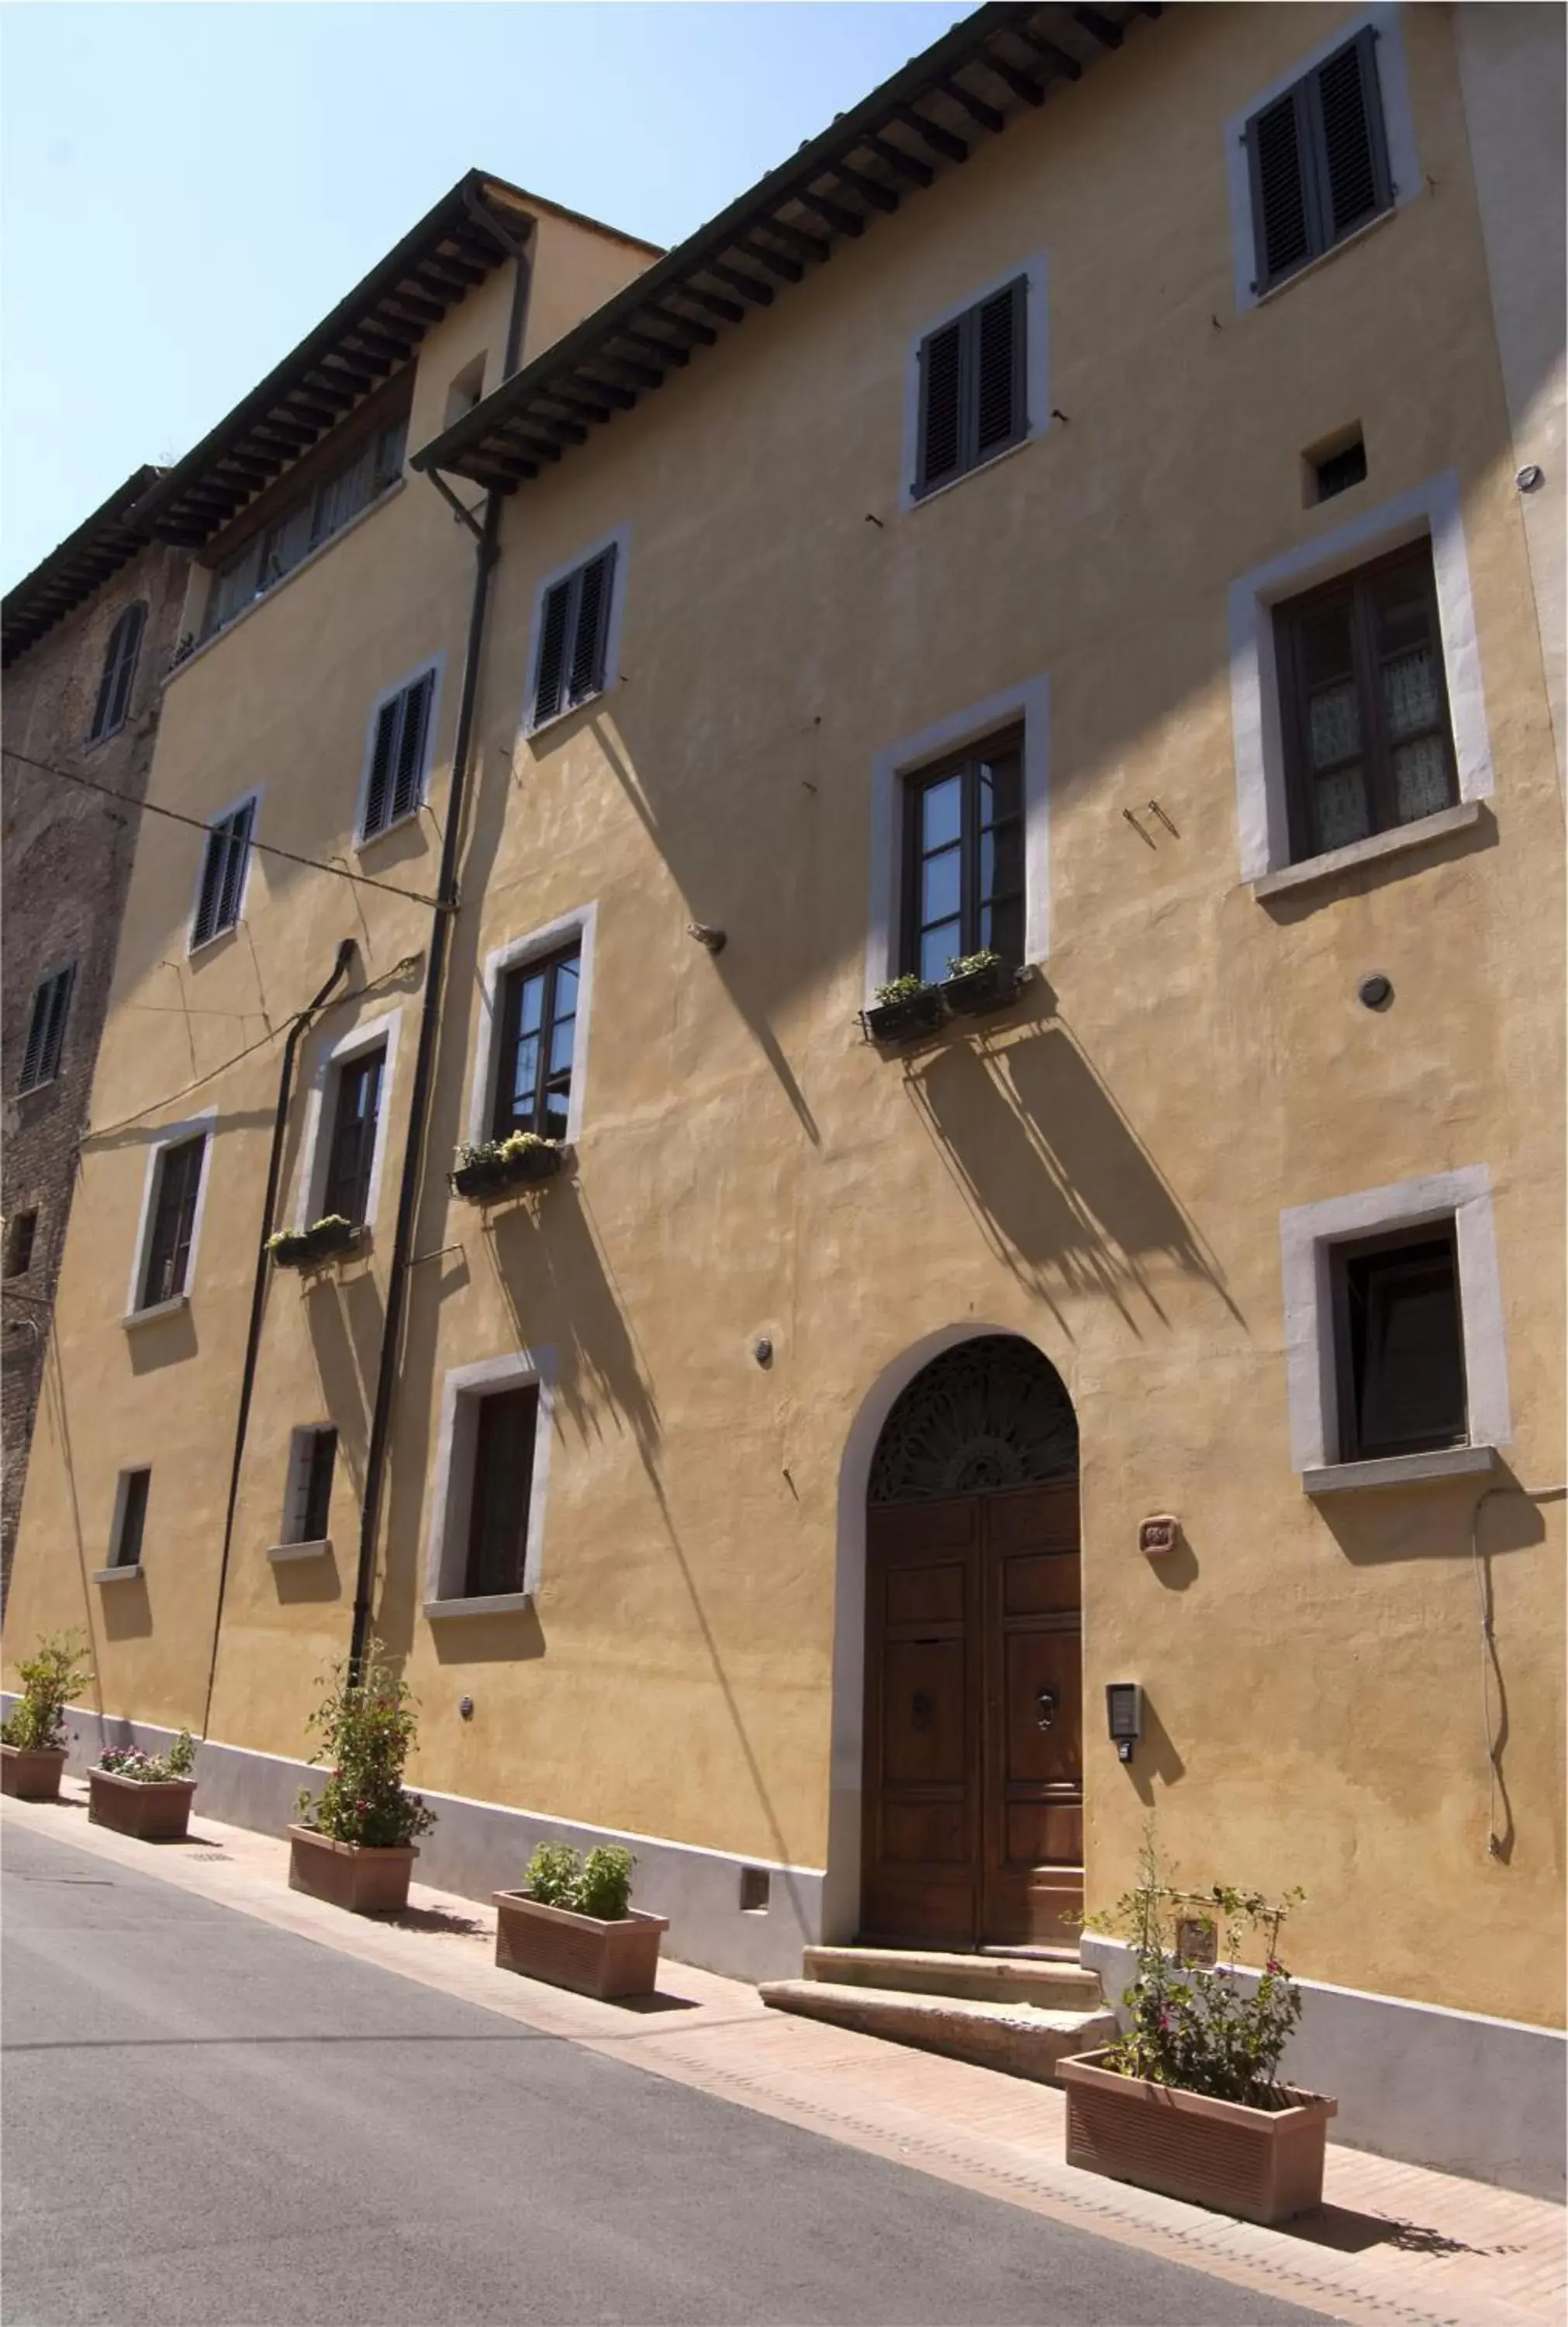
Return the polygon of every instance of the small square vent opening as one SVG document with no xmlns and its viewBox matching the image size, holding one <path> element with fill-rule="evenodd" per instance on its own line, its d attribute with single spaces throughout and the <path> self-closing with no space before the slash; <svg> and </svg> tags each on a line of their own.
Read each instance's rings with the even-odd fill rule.
<svg viewBox="0 0 1568 2327">
<path fill-rule="evenodd" d="M 769 1907 L 770 1889 L 770 1872 L 763 1868 L 745 1866 L 740 1870 L 740 1908 L 742 1912 L 765 1913 Z"/>
<path fill-rule="evenodd" d="M 1362 432 L 1358 424 L 1337 433 L 1302 455 L 1303 500 L 1308 507 L 1325 501 L 1364 481 L 1367 473 L 1367 461 Z"/>
</svg>

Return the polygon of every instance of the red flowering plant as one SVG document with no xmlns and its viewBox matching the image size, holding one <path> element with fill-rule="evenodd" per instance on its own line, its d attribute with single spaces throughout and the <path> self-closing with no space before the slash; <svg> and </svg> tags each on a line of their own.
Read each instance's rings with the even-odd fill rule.
<svg viewBox="0 0 1568 2327">
<path fill-rule="evenodd" d="M 373 1640 L 356 1679 L 346 1659 L 334 1666 L 327 1679 L 326 1691 L 309 1724 L 322 1739 L 312 1761 L 331 1762 L 320 1797 L 303 1788 L 298 1799 L 298 1819 L 312 1830 L 343 1843 L 377 1847 L 406 1846 L 434 1826 L 434 1813 L 402 1783 L 404 1766 L 416 1737 L 417 1718 L 406 1680 L 391 1666 L 380 1643 Z"/>
<path fill-rule="evenodd" d="M 1283 2050 L 1302 2012 L 1302 1996 L 1279 1958 L 1279 1937 L 1284 1920 L 1305 1894 L 1294 1889 L 1277 1902 L 1218 1884 L 1200 1892 L 1181 1888 L 1160 1855 L 1152 1820 L 1144 1830 L 1137 1883 L 1108 1913 L 1087 1919 L 1087 1926 L 1118 1936 L 1133 1949 L 1136 1974 L 1122 1997 L 1130 2024 L 1106 2054 L 1105 2065 L 1125 2075 L 1271 2111 L 1291 2105 L 1277 2074 Z M 1265 1963 L 1261 1973 L 1240 1969 L 1237 1959 L 1249 1939 Z"/>
</svg>

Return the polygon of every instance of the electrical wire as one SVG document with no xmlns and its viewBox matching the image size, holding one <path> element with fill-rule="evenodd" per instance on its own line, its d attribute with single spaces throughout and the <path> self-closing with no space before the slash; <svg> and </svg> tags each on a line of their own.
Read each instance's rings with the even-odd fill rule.
<svg viewBox="0 0 1568 2327">
<path fill-rule="evenodd" d="M 1489 1773 L 1487 1852 L 1493 1859 L 1503 1855 L 1504 1843 L 1497 1829 L 1497 1804 L 1500 1776 L 1498 1759 L 1497 1725 L 1493 1715 L 1491 1674 L 1497 1664 L 1497 1648 L 1488 1576 L 1479 1541 L 1481 1510 L 1492 1499 L 1513 1494 L 1535 1503 L 1562 1500 L 1568 1496 L 1568 1481 L 1534 1489 L 1511 1481 L 1485 1489 L 1472 1506 L 1470 1533 L 1472 1569 L 1478 1594 L 1481 1650 L 1480 1683 L 1484 1743 Z"/>
<path fill-rule="evenodd" d="M 134 796 L 85 776 L 5 745 L 4 757 L 22 765 L 121 803 L 142 814 L 161 817 L 210 836 L 216 827 L 191 815 L 146 800 L 137 800 Z M 456 909 L 429 896 L 352 871 L 340 864 L 315 859 L 251 836 L 247 846 L 257 851 L 396 896 L 434 911 L 451 911 Z"/>
</svg>

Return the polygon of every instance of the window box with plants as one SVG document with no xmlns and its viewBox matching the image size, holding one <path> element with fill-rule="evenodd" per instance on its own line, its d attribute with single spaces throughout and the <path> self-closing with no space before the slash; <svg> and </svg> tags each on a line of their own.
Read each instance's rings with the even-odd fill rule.
<svg viewBox="0 0 1568 2327">
<path fill-rule="evenodd" d="M 290 1886 L 355 1913 L 397 1913 L 406 1907 L 417 1836 L 434 1826 L 434 1814 L 402 1783 L 404 1767 L 415 1740 L 417 1721 L 406 1684 L 387 1662 L 379 1643 L 372 1643 L 357 1678 L 346 1659 L 333 1668 L 323 1700 L 310 1721 L 322 1740 L 313 1760 L 331 1759 L 325 1786 L 318 1798 L 303 1789 L 297 1800 L 297 1823 L 290 1825 Z"/>
<path fill-rule="evenodd" d="M 455 1195 L 478 1202 L 515 1187 L 539 1183 L 555 1175 L 563 1165 L 562 1145 L 530 1132 L 515 1132 L 502 1138 L 459 1146 L 457 1166 L 449 1173 L 449 1183 Z"/>
<path fill-rule="evenodd" d="M 23 1687 L 17 1702 L 0 1727 L 0 1792 L 35 1803 L 57 1801 L 69 1744 L 64 1714 L 72 1698 L 92 1677 L 79 1634 L 46 1637 L 17 1668 Z"/>
<path fill-rule="evenodd" d="M 874 1005 L 862 1014 L 865 1031 L 873 1041 L 886 1044 L 904 1043 L 939 1031 L 946 1016 L 940 989 L 911 973 L 896 977 L 876 987 Z"/>
<path fill-rule="evenodd" d="M 570 1845 L 540 1844 L 529 1863 L 523 1890 L 493 1894 L 498 1911 L 497 1963 L 502 1968 L 602 1999 L 650 1994 L 656 1986 L 660 1943 L 668 1920 L 631 1908 L 629 1904 L 633 1858 L 627 1850 L 611 1845 L 592 1849 L 584 1860 Z"/>
<path fill-rule="evenodd" d="M 303 1269 L 355 1250 L 363 1235 L 362 1228 L 339 1213 L 326 1216 L 304 1229 L 280 1230 L 268 1238 L 268 1248 L 275 1267 Z"/>
<path fill-rule="evenodd" d="M 185 1840 L 197 1782 L 192 1776 L 197 1745 L 188 1732 L 182 1732 L 163 1755 L 152 1756 L 135 1747 L 104 1749 L 97 1766 L 89 1771 L 89 1820 L 135 1838 L 150 1841 Z"/>
<path fill-rule="evenodd" d="M 1137 1884 L 1106 1918 L 1089 1918 L 1089 1928 L 1109 1930 L 1132 1947 L 1136 1975 L 1122 1998 L 1129 2024 L 1115 2044 L 1058 2062 L 1057 2075 L 1067 2092 L 1067 2163 L 1254 2222 L 1273 2224 L 1321 2205 L 1329 2119 L 1336 2114 L 1336 2101 L 1279 2082 L 1278 2065 L 1301 2011 L 1301 1995 L 1276 1955 L 1281 1927 L 1299 1892 L 1277 1905 L 1219 1886 L 1198 1894 L 1174 1887 L 1148 1835 Z M 1266 1968 L 1260 1974 L 1238 1971 L 1237 1955 L 1249 1932 L 1263 1939 Z M 1220 1925 L 1224 1924 L 1226 1961 L 1218 1960 Z"/>
<path fill-rule="evenodd" d="M 967 956 L 948 958 L 948 977 L 938 989 L 947 1010 L 957 1015 L 979 1014 L 1003 1005 L 1014 999 L 1018 983 L 1017 973 L 1010 969 L 1000 954 L 988 949 Z"/>
</svg>

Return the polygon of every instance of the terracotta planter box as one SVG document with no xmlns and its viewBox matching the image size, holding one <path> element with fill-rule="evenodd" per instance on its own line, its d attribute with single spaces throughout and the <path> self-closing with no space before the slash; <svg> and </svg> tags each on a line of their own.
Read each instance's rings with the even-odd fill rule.
<svg viewBox="0 0 1568 2327">
<path fill-rule="evenodd" d="M 1258 2223 L 1275 2223 L 1321 2206 L 1328 2120 L 1338 2112 L 1335 2100 L 1288 2089 L 1292 2106 L 1271 2112 L 1117 2074 L 1101 2066 L 1106 2054 L 1097 2051 L 1059 2061 L 1056 2077 L 1067 2091 L 1066 2162 L 1076 2166 Z"/>
<path fill-rule="evenodd" d="M 536 1902 L 521 1892 L 503 1892 L 493 1894 L 498 1911 L 497 1965 L 519 1974 L 602 1999 L 652 1993 L 656 1986 L 660 1942 L 668 1920 L 632 1910 L 621 1920 L 607 1921 Z"/>
<path fill-rule="evenodd" d="M 406 1908 L 413 1863 L 419 1854 L 415 1846 L 373 1846 L 345 1844 L 301 1826 L 291 1825 L 290 1886 L 352 1912 L 365 1914 L 395 1913 Z"/>
<path fill-rule="evenodd" d="M 135 1838 L 150 1841 L 185 1840 L 196 1782 L 193 1779 L 142 1782 L 107 1771 L 93 1770 L 89 1771 L 89 1820 Z"/>
<path fill-rule="evenodd" d="M 0 1792 L 23 1800 L 42 1802 L 56 1802 L 67 1755 L 64 1748 L 24 1748 L 0 1743 Z"/>
</svg>

